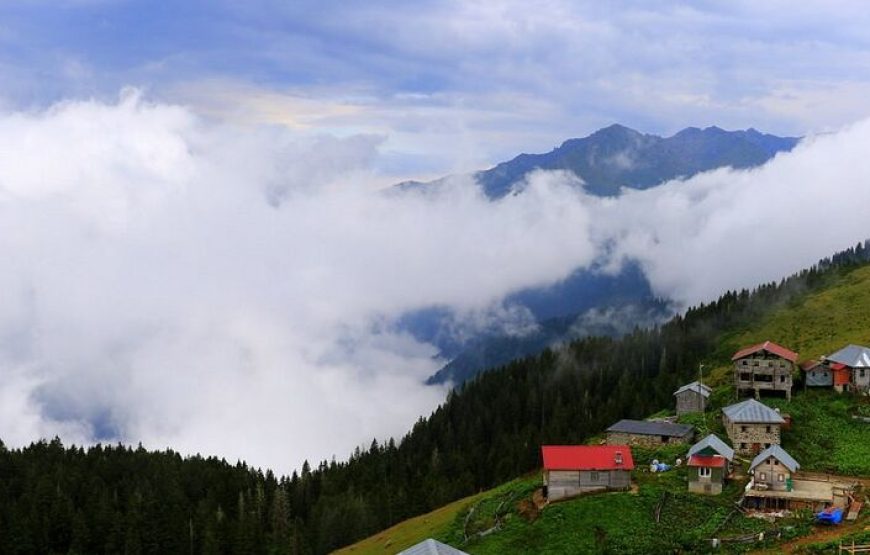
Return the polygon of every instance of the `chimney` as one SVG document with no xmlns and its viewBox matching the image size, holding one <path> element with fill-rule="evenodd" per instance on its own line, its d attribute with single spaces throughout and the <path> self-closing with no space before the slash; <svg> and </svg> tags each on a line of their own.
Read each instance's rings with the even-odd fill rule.
<svg viewBox="0 0 870 555">
<path fill-rule="evenodd" d="M 622 465 L 623 463 L 623 459 L 622 454 L 619 450 L 615 454 L 615 464 L 618 465 Z"/>
</svg>

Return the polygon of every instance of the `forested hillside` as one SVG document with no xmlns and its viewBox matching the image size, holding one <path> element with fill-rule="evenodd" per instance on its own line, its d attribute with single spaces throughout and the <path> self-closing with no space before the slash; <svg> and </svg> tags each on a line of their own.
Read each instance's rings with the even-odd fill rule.
<svg viewBox="0 0 870 555">
<path fill-rule="evenodd" d="M 539 444 L 581 442 L 621 417 L 642 417 L 671 405 L 674 387 L 694 377 L 699 363 L 720 361 L 750 322 L 775 320 L 775 312 L 802 298 L 848 280 L 850 273 L 870 260 L 870 245 L 863 243 L 783 281 L 760 286 L 754 291 L 727 292 L 715 302 L 690 309 L 661 327 L 638 330 L 622 338 L 585 338 L 556 351 L 549 350 L 476 377 L 451 394 L 444 404 L 399 441 L 373 442 L 369 448 L 355 452 L 347 462 L 325 462 L 282 480 L 247 467 L 199 457 L 185 459 L 172 452 L 155 453 L 119 447 L 65 448 L 58 442 L 38 443 L 22 450 L 0 450 L 0 553 L 95 553 L 125 551 L 131 553 L 324 553 L 402 520 L 511 479 L 539 467 Z"/>
</svg>

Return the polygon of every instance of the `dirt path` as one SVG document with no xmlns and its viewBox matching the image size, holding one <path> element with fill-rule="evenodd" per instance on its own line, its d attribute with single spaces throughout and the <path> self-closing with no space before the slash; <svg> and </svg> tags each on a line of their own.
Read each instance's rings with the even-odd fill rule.
<svg viewBox="0 0 870 555">
<path fill-rule="evenodd" d="M 862 518 L 858 521 L 834 526 L 815 526 L 813 532 L 806 536 L 784 543 L 778 545 L 769 550 L 759 552 L 772 554 L 777 553 L 784 553 L 791 554 L 802 547 L 810 544 L 831 541 L 854 532 L 859 532 L 863 530 L 870 530 L 870 523 L 868 523 L 866 518 Z"/>
</svg>

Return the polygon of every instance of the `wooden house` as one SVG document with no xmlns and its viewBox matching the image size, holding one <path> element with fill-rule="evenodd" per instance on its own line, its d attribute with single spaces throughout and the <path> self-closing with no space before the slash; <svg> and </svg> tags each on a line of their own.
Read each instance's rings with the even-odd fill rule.
<svg viewBox="0 0 870 555">
<path fill-rule="evenodd" d="M 738 395 L 749 393 L 753 394 L 756 398 L 760 398 L 762 392 L 772 392 L 783 393 L 787 399 L 791 399 L 791 391 L 793 383 L 793 375 L 798 356 L 795 352 L 769 341 L 739 350 L 733 356 L 735 389 Z"/>
<path fill-rule="evenodd" d="M 743 454 L 756 454 L 771 446 L 780 444 L 781 427 L 785 424 L 785 419 L 776 411 L 754 399 L 749 399 L 721 409 L 724 427 L 728 436 L 736 452 Z"/>
<path fill-rule="evenodd" d="M 870 348 L 856 345 L 849 345 L 831 355 L 824 357 L 825 362 L 834 370 L 839 370 L 844 372 L 844 377 L 848 377 L 849 383 L 843 386 L 843 389 L 847 389 L 855 392 L 870 392 Z"/>
<path fill-rule="evenodd" d="M 609 490 L 628 489 L 631 484 L 630 472 L 635 467 L 629 445 L 583 446 L 542 446 L 544 495 L 548 500 L 553 501 L 589 492 Z"/>
<path fill-rule="evenodd" d="M 832 388 L 834 384 L 833 379 L 833 373 L 829 366 L 821 361 L 815 360 L 810 360 L 800 364 L 804 377 L 804 384 L 805 388 Z"/>
<path fill-rule="evenodd" d="M 800 467 L 799 463 L 779 445 L 772 445 L 754 457 L 749 470 L 753 477 L 750 483 L 750 488 L 758 490 L 790 491 L 794 489 L 792 476 Z"/>
<path fill-rule="evenodd" d="M 649 447 L 655 447 L 668 444 L 687 443 L 692 442 L 694 435 L 694 429 L 691 425 L 678 424 L 662 421 L 644 421 L 624 419 L 606 429 L 608 445 L 625 445 Z"/>
<path fill-rule="evenodd" d="M 673 393 L 676 399 L 676 411 L 677 415 L 705 411 L 707 402 L 713 389 L 698 381 L 694 381 L 681 387 Z"/>
<path fill-rule="evenodd" d="M 687 467 L 688 488 L 691 492 L 716 495 L 721 494 L 726 477 L 730 474 L 730 465 L 734 457 L 734 450 L 714 434 L 710 434 L 692 446 L 688 452 Z"/>
</svg>

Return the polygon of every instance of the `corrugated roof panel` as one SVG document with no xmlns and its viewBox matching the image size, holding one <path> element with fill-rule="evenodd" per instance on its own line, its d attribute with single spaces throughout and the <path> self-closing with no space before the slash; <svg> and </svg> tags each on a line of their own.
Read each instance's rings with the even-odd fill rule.
<svg viewBox="0 0 870 555">
<path fill-rule="evenodd" d="M 800 468 L 800 464 L 779 445 L 772 445 L 760 453 L 754 458 L 750 466 L 750 470 L 754 469 L 768 458 L 773 457 L 793 472 Z"/>
<path fill-rule="evenodd" d="M 744 423 L 770 423 L 781 424 L 786 422 L 779 413 L 767 406 L 754 399 L 749 399 L 729 406 L 722 409 L 723 412 L 730 421 Z"/>
<path fill-rule="evenodd" d="M 833 362 L 843 364 L 852 368 L 870 368 L 870 348 L 857 345 L 851 344 L 844 348 L 825 358 Z"/>
<path fill-rule="evenodd" d="M 684 436 L 693 430 L 693 426 L 682 424 L 675 424 L 667 422 L 655 421 L 641 421 L 637 420 L 623 419 L 610 427 L 605 431 L 610 432 L 660 436 L 679 437 Z"/>
<path fill-rule="evenodd" d="M 710 450 L 724 457 L 728 460 L 733 460 L 734 456 L 734 450 L 718 437 L 714 434 L 710 434 L 691 447 L 688 453 L 690 457 L 697 454 Z"/>
</svg>

